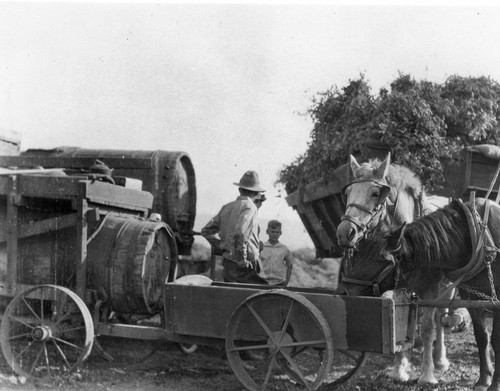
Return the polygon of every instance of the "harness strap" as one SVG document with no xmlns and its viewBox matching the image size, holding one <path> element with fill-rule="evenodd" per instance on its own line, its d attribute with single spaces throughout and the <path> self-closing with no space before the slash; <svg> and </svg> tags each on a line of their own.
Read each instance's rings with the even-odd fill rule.
<svg viewBox="0 0 500 391">
<path fill-rule="evenodd" d="M 347 210 L 349 207 L 353 207 L 358 209 L 369 214 L 373 214 L 376 209 L 376 208 L 372 210 L 368 208 L 363 205 L 356 203 L 351 203 L 347 205 L 346 208 Z"/>
<path fill-rule="evenodd" d="M 341 221 L 345 221 L 346 220 L 351 222 L 357 226 L 363 231 L 367 230 L 366 229 L 366 224 L 362 223 L 358 218 L 352 216 L 346 215 L 344 215 L 341 217 Z"/>
<path fill-rule="evenodd" d="M 375 296 L 380 296 L 380 289 L 379 285 L 398 264 L 391 263 L 385 267 L 379 275 L 378 277 L 371 281 L 367 281 L 355 279 L 344 277 L 342 278 L 342 282 L 344 282 L 358 285 L 369 286 L 373 286 L 373 291 Z"/>
<path fill-rule="evenodd" d="M 491 234 L 486 224 L 488 220 L 490 207 L 490 201 L 486 200 L 484 216 L 482 220 L 475 209 L 475 203 L 471 202 L 472 207 L 472 211 L 459 199 L 457 200 L 462 209 L 468 222 L 471 233 L 471 241 L 473 236 L 476 236 L 475 240 L 472 244 L 474 250 L 470 260 L 464 267 L 446 273 L 446 277 L 452 281 L 457 285 L 462 282 L 468 281 L 479 273 L 486 267 L 485 258 L 485 249 L 489 250 L 487 251 L 489 256 L 492 248 L 494 248 L 496 253 L 496 247 L 491 236 Z M 478 228 L 475 227 L 480 227 L 479 235 L 474 235 L 474 231 Z"/>
</svg>

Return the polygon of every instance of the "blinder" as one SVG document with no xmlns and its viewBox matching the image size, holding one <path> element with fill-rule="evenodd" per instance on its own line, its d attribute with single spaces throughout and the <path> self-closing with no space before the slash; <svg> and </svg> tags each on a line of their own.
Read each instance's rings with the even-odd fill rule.
<svg viewBox="0 0 500 391">
<path fill-rule="evenodd" d="M 347 205 L 347 197 L 346 190 L 352 185 L 356 183 L 371 183 L 375 185 L 380 187 L 380 194 L 376 206 L 377 207 L 385 202 L 390 193 L 391 187 L 387 185 L 385 181 L 363 179 L 359 179 L 349 183 L 342 188 L 341 195 L 342 200 L 345 205 Z"/>
</svg>

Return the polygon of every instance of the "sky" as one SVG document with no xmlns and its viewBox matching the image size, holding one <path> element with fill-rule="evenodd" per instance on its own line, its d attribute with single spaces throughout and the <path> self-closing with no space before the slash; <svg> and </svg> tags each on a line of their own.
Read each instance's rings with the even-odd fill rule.
<svg viewBox="0 0 500 391">
<path fill-rule="evenodd" d="M 284 221 L 282 241 L 292 247 L 313 246 L 296 212 L 286 204 L 284 189 L 275 185 L 279 170 L 307 150 L 313 123 L 305 114 L 314 96 L 335 86 L 340 88 L 363 74 L 375 94 L 402 73 L 408 73 L 416 79 L 442 83 L 450 76 L 489 76 L 500 82 L 500 7 L 472 1 L 459 6 L 397 5 L 389 3 L 346 5 L 340 3 L 307 5 L 278 3 L 232 4 L 115 3 L 46 3 L 0 2 L 0 129 L 21 134 L 21 149 L 75 146 L 84 148 L 183 151 L 189 154 L 196 173 L 198 218 L 194 227 L 200 229 L 221 206 L 237 197 L 236 183 L 248 169 L 257 170 L 268 198 L 259 213 L 262 228 L 268 220 L 276 218 Z"/>
</svg>

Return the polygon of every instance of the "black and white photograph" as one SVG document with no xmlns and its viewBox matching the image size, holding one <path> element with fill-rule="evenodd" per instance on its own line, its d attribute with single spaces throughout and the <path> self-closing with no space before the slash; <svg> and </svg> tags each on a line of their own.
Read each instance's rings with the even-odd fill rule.
<svg viewBox="0 0 500 391">
<path fill-rule="evenodd" d="M 0 391 L 66 390 L 71 391 L 241 391 L 245 390 L 398 391 L 500 391 L 500 283 L 500 31 L 500 6 L 490 1 L 447 1 L 191 2 L 101 1 L 0 1 Z"/>
</svg>

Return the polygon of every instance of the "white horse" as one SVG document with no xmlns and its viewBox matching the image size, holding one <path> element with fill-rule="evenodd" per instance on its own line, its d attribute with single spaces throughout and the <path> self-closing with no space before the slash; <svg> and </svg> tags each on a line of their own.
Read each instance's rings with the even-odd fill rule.
<svg viewBox="0 0 500 391">
<path fill-rule="evenodd" d="M 361 164 L 351 155 L 350 160 L 350 182 L 343 190 L 343 195 L 346 206 L 346 210 L 337 229 L 337 236 L 339 245 L 344 248 L 352 248 L 366 235 L 370 235 L 381 221 L 394 227 L 398 227 L 404 223 L 410 223 L 416 219 L 448 204 L 449 200 L 445 197 L 431 196 L 426 195 L 420 180 L 412 171 L 405 167 L 390 164 L 390 152 L 383 162 L 376 160 Z M 443 311 L 432 308 L 423 308 L 421 332 L 424 350 L 420 376 L 418 382 L 422 384 L 437 384 L 434 372 L 435 368 L 445 371 L 449 369 L 450 363 L 446 356 L 446 348 L 444 342 L 444 330 L 441 324 L 440 319 Z M 403 352 L 396 355 L 394 369 L 392 375 L 395 379 L 403 381 L 409 380 L 409 361 L 407 352 Z M 443 282 L 437 295 L 443 298 L 451 298 L 454 292 L 445 289 L 447 285 Z M 436 298 L 436 292 L 428 292 L 428 298 Z"/>
</svg>

